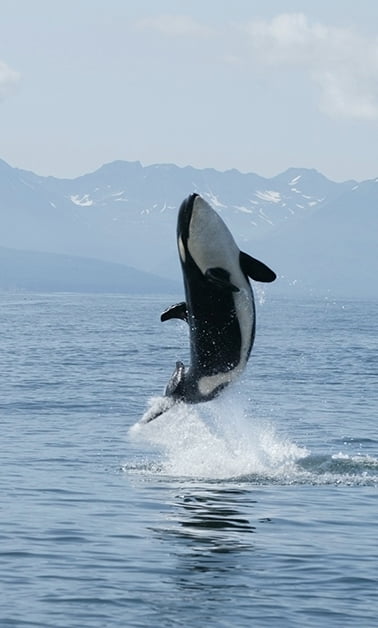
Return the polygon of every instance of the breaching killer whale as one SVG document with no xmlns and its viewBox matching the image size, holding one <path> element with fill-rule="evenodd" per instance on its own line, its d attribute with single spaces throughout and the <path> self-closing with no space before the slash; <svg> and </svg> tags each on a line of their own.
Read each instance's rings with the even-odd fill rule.
<svg viewBox="0 0 378 628">
<path fill-rule="evenodd" d="M 179 361 L 166 388 L 164 401 L 160 410 L 152 410 L 145 415 L 143 422 L 150 422 L 177 402 L 197 403 L 212 400 L 224 388 L 238 377 L 245 368 L 253 345 L 255 333 L 255 304 L 249 277 L 260 282 L 272 282 L 276 277 L 275 273 L 263 263 L 239 250 L 231 233 L 221 218 L 199 194 L 193 193 L 184 200 L 179 209 L 177 225 L 177 241 L 184 282 L 186 301 L 170 306 L 161 314 L 161 321 L 177 318 L 188 322 L 190 335 L 190 365 L 187 372 L 183 363 Z"/>
</svg>

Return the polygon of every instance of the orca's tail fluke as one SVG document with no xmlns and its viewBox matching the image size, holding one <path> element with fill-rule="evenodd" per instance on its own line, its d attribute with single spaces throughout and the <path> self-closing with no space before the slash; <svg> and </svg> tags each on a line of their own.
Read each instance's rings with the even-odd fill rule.
<svg viewBox="0 0 378 628">
<path fill-rule="evenodd" d="M 141 424 L 145 424 L 149 423 L 159 417 L 173 407 L 176 402 L 173 398 L 164 396 L 153 399 L 150 407 L 145 413 L 142 418 L 139 422 Z"/>
</svg>

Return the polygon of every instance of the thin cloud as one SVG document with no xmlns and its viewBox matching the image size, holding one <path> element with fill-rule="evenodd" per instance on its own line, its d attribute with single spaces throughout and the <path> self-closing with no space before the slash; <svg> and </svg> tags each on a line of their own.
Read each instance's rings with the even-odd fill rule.
<svg viewBox="0 0 378 628">
<path fill-rule="evenodd" d="M 168 14 L 147 18 L 139 21 L 136 25 L 138 29 L 154 31 L 170 37 L 183 37 L 206 38 L 213 35 L 213 30 L 189 16 L 183 15 L 172 15 Z"/>
<path fill-rule="evenodd" d="M 253 20 L 243 27 L 248 37 L 248 44 L 254 58 L 262 67 L 288 67 L 305 69 L 313 82 L 320 90 L 320 107 L 323 112 L 331 116 L 372 120 L 378 119 L 378 41 L 366 39 L 351 29 L 325 25 L 318 22 L 312 22 L 302 13 L 281 14 L 270 20 Z"/>
<path fill-rule="evenodd" d="M 0 61 L 0 101 L 4 100 L 15 86 L 18 82 L 20 78 L 20 74 L 11 69 L 6 63 Z"/>
<path fill-rule="evenodd" d="M 258 68 L 265 70 L 277 68 L 302 70 L 317 89 L 319 96 L 318 106 L 322 112 L 329 116 L 351 119 L 378 120 L 378 39 L 370 39 L 359 34 L 354 29 L 328 25 L 310 19 L 303 13 L 285 13 L 274 17 L 270 20 L 260 19 L 252 20 L 242 25 L 231 24 L 227 33 L 218 32 L 215 28 L 211 28 L 187 15 L 173 14 L 158 15 L 141 20 L 136 24 L 137 29 L 157 33 L 169 38 L 204 39 L 213 38 L 218 44 L 221 59 L 229 65 L 243 65 L 253 72 Z"/>
</svg>

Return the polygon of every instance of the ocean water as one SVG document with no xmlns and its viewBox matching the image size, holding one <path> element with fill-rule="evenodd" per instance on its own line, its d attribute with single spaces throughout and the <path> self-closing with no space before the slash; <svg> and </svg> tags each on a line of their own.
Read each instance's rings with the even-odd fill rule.
<svg viewBox="0 0 378 628">
<path fill-rule="evenodd" d="M 241 381 L 211 403 L 188 407 L 180 404 L 149 425 L 137 424 L 150 405 L 157 403 L 177 359 L 188 359 L 188 335 L 184 322 L 159 323 L 160 311 L 175 300 L 170 297 L 103 295 L 1 293 L 0 298 L 0 412 L 1 438 L 0 513 L 0 627 L 55 628 L 156 627 L 314 627 L 377 626 L 378 609 L 378 302 L 278 298 L 273 290 L 258 294 L 256 342 L 248 367 Z"/>
</svg>

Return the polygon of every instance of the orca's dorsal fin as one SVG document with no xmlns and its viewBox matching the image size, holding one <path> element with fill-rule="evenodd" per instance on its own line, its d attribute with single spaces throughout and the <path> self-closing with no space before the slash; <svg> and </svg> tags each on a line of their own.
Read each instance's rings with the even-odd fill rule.
<svg viewBox="0 0 378 628">
<path fill-rule="evenodd" d="M 233 284 L 230 280 L 230 273 L 226 270 L 220 267 L 216 267 L 210 268 L 205 272 L 205 277 L 212 283 L 218 287 L 222 289 L 226 289 L 235 292 L 239 292 L 239 288 Z"/>
<path fill-rule="evenodd" d="M 243 272 L 254 280 L 256 281 L 269 283 L 276 279 L 276 274 L 267 266 L 262 262 L 252 257 L 244 252 L 240 252 L 240 265 Z"/>
<path fill-rule="evenodd" d="M 175 318 L 188 322 L 188 315 L 186 302 L 181 302 L 170 306 L 162 313 L 160 318 L 162 322 Z"/>
<path fill-rule="evenodd" d="M 177 361 L 175 369 L 166 387 L 165 396 L 170 397 L 177 399 L 183 398 L 184 386 L 185 366 L 181 361 Z"/>
</svg>

